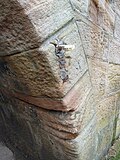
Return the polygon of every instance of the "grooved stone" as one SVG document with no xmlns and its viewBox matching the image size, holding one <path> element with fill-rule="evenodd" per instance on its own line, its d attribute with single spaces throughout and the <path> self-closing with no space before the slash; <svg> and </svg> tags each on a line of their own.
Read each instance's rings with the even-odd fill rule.
<svg viewBox="0 0 120 160">
<path fill-rule="evenodd" d="M 13 99 L 3 94 L 0 99 L 0 103 L 1 107 L 0 110 L 3 110 L 3 115 L 0 119 L 6 119 L 6 122 L 8 125 L 6 133 L 11 143 L 12 140 L 13 147 L 24 150 L 24 154 L 34 157 L 33 159 L 48 160 L 48 156 L 50 160 L 56 159 L 54 160 L 74 160 L 78 159 L 82 157 L 88 160 L 90 156 L 92 160 L 95 155 L 95 142 L 96 138 L 95 136 L 96 132 L 95 129 L 96 122 L 96 118 L 93 111 L 94 107 L 93 103 L 94 103 L 93 95 L 90 93 L 85 103 L 81 107 L 81 103 L 79 110 L 71 112 L 60 112 L 43 110 L 31 105 L 18 100 Z M 4 103 L 2 103 L 3 99 L 6 100 Z M 92 116 L 88 117 L 89 113 Z M 17 138 L 17 143 L 15 142 Z M 92 154 L 90 154 L 91 152 L 92 150 Z M 37 157 L 39 154 L 39 158 Z M 11 117 L 12 115 L 12 121 Z M 8 133 L 9 130 L 9 135 Z"/>
</svg>

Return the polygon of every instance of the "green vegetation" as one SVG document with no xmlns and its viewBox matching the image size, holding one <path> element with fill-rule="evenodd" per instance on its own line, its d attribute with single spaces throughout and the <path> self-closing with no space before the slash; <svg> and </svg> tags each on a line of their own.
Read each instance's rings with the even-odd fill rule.
<svg viewBox="0 0 120 160">
<path fill-rule="evenodd" d="M 116 157 L 111 159 L 112 160 L 120 160 L 120 151 Z"/>
</svg>

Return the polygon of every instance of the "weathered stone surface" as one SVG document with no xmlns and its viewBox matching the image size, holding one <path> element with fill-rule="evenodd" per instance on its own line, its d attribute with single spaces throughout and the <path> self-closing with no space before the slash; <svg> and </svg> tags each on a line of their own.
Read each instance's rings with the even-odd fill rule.
<svg viewBox="0 0 120 160">
<path fill-rule="evenodd" d="M 96 146 L 95 148 L 96 136 L 95 128 L 96 122 L 96 117 L 94 117 L 90 122 L 79 136 L 74 140 L 73 139 L 73 143 L 74 141 L 78 142 L 75 144 L 77 148 L 79 155 L 78 159 L 83 159 L 81 160 L 85 159 L 87 160 L 91 159 L 94 159 L 96 154 Z"/>
<path fill-rule="evenodd" d="M 95 146 L 95 133 L 94 129 L 92 129 L 93 124 L 94 126 L 95 120 L 91 121 L 86 130 L 79 136 L 75 139 L 71 140 L 68 141 L 68 140 L 65 141 L 61 139 L 58 139 L 58 138 L 51 135 L 46 134 L 46 133 L 41 130 L 41 132 L 35 132 L 37 143 L 39 143 L 39 145 L 40 148 L 45 145 L 45 148 L 46 150 L 46 147 L 50 156 L 50 158 L 52 158 L 54 157 L 54 159 L 59 160 L 65 160 L 63 159 L 70 160 L 74 160 L 82 158 L 83 159 L 85 158 L 86 160 L 90 158 L 91 157 L 92 159 L 95 155 L 96 154 L 94 144 Z M 41 155 L 46 157 L 43 158 L 46 159 L 48 158 L 46 154 L 44 155 L 43 154 Z M 42 135 L 42 141 L 40 141 L 41 137 Z M 51 153 L 53 154 L 55 154 L 51 157 Z M 92 154 L 88 154 L 86 153 L 91 153 L 92 150 Z M 42 146 L 40 146 L 41 142 L 42 144 Z M 41 133 L 43 132 L 43 134 Z M 44 144 L 48 144 L 46 145 Z M 53 152 L 54 149 L 54 153 Z"/>
<path fill-rule="evenodd" d="M 0 22 L 1 22 L 5 19 L 8 14 L 9 16 L 11 9 L 13 13 L 14 13 L 18 12 L 22 10 L 22 6 L 21 8 L 20 2 L 19 4 L 18 1 L 14 0 L 1 0 L 0 8 L 1 6 L 0 15 Z"/>
<path fill-rule="evenodd" d="M 120 89 L 120 65 L 114 64 L 109 64 L 108 67 L 108 74 L 107 77 L 108 75 L 107 83 L 106 87 L 107 85 L 107 92 L 109 93 L 114 92 L 118 92 Z"/>
<path fill-rule="evenodd" d="M 76 1 L 73 3 L 73 7 L 75 11 L 80 11 L 83 15 L 87 16 L 88 20 L 92 21 L 92 22 L 98 26 L 99 26 L 105 30 L 107 32 L 111 34 L 113 34 L 114 25 L 115 21 L 115 13 L 112 8 L 109 2 L 106 2 L 106 0 L 95 0 L 91 1 L 87 0 L 84 3 L 83 1 L 84 5 L 85 9 L 81 11 L 82 6 L 81 8 L 80 3 L 82 2 Z M 76 12 L 74 13 L 77 13 L 77 16 L 80 17 L 79 13 Z"/>
<path fill-rule="evenodd" d="M 52 1 L 48 1 L 42 0 L 41 1 L 37 0 L 25 0 L 27 1 L 22 0 L 18 0 L 18 1 L 20 4 L 25 10 L 26 11 L 32 10 L 41 5 L 44 5 L 42 6 L 46 5 L 47 6 L 48 4 L 49 6 Z"/>
<path fill-rule="evenodd" d="M 109 63 L 120 64 L 120 54 L 119 53 L 120 49 L 120 45 L 119 41 L 118 41 L 114 39 L 110 39 L 109 42 L 108 48 L 107 46 L 104 51 L 104 55 L 103 59 L 106 61 L 109 61 Z"/>
<path fill-rule="evenodd" d="M 104 29 L 111 34 L 113 34 L 114 25 L 115 21 L 115 14 L 111 6 L 109 1 L 106 2 L 106 0 L 99 0 L 98 4 L 97 4 L 99 8 L 98 20 L 98 24 Z"/>
<path fill-rule="evenodd" d="M 93 118 L 94 116 L 95 118 L 95 107 L 93 94 L 90 92 L 86 98 L 85 102 L 81 104 L 81 101 L 78 108 L 78 109 L 74 111 L 68 112 L 58 112 L 46 110 L 38 108 L 35 108 L 35 106 L 27 104 L 27 103 L 17 100 L 13 99 L 10 97 L 3 94 L 1 94 L 0 101 L 1 108 L 2 114 L 3 119 L 7 117 L 8 118 L 12 117 L 10 116 L 12 115 L 16 116 L 18 120 L 18 122 L 22 120 L 26 122 L 29 122 L 34 131 L 39 132 L 39 131 L 41 128 L 47 132 L 49 131 L 49 133 L 57 137 L 64 139 L 73 139 L 77 137 L 85 128 Z"/>
<path fill-rule="evenodd" d="M 4 55 L 16 53 L 31 49 L 32 48 L 36 48 L 41 45 L 41 41 L 45 40 L 46 38 L 61 28 L 69 21 L 73 18 L 71 11 L 71 7 L 67 0 L 65 1 L 55 1 L 54 3 L 51 1 L 44 1 L 46 0 L 39 2 L 39 5 L 33 9 L 28 12 L 25 13 L 24 9 L 24 5 L 25 1 L 21 2 L 23 6 L 19 6 L 21 5 L 17 2 L 15 4 L 14 1 L 9 1 L 7 6 L 4 5 L 4 1 L 3 0 L 1 4 L 5 9 L 5 14 L 3 9 L 3 14 L 1 15 L 0 32 L 0 36 L 1 34 L 0 41 L 1 41 L 0 46 L 0 55 Z M 16 10 L 16 6 L 21 9 Z M 26 1 L 27 5 L 30 2 Z M 15 6 L 11 6 L 13 5 L 13 2 Z M 11 11 L 12 8 L 12 13 Z"/>
<path fill-rule="evenodd" d="M 79 12 L 84 15 L 87 16 L 88 16 L 89 6 L 90 0 L 70 0 L 71 3 L 74 10 L 75 11 L 79 13 Z"/>
<path fill-rule="evenodd" d="M 119 13 L 118 9 L 120 4 L 118 1 L 96 0 L 92 1 L 86 0 L 63 0 L 59 1 L 45 0 L 9 0 L 1 0 L 0 11 L 0 25 L 2 33 L 0 35 L 0 56 L 1 54 L 0 63 L 0 126 L 3 139 L 6 143 L 11 143 L 13 148 L 17 149 L 29 160 L 88 160 L 100 160 L 107 152 L 113 140 L 120 135 L 119 121 L 119 94 L 120 90 L 119 41 Z M 74 50 L 66 52 L 64 58 L 66 62 L 65 67 L 68 71 L 69 80 L 63 83 L 60 72 L 60 67 L 58 58 L 55 54 L 55 47 L 50 42 L 55 40 L 57 37 L 66 44 L 75 46 Z"/>
<path fill-rule="evenodd" d="M 36 31 L 41 37 L 46 38 L 61 28 L 69 21 L 73 18 L 71 7 L 67 0 L 56 1 L 48 0 L 43 0 L 45 1 L 41 1 L 39 5 L 37 7 L 33 8 L 29 11 L 28 10 L 27 14 L 32 23 L 35 28 Z"/>
<path fill-rule="evenodd" d="M 97 114 L 97 115 L 98 124 L 97 122 L 98 127 L 97 125 L 98 130 L 100 130 L 104 128 L 111 122 L 113 122 L 114 124 L 116 111 L 117 108 L 115 106 L 115 96 L 110 96 L 112 97 L 107 97 L 109 98 L 102 100 L 99 104 L 98 102 L 97 108 L 97 112 L 96 110 Z"/>
<path fill-rule="evenodd" d="M 96 118 L 93 114 L 90 107 L 88 111 L 92 113 L 91 118 L 84 114 L 86 118 L 82 117 L 83 112 L 81 112 L 82 105 L 78 111 L 82 113 L 72 112 L 66 112 L 66 113 L 50 111 L 39 109 L 34 106 L 32 106 L 18 100 L 11 99 L 3 95 L 1 100 L 0 98 L 0 104 L 2 104 L 0 109 L 3 116 L 3 122 L 5 118 L 8 125 L 6 129 L 7 129 L 5 133 L 9 141 L 12 141 L 14 147 L 20 148 L 24 149 L 24 153 L 29 157 L 30 156 L 37 159 L 43 159 L 47 160 L 49 154 L 49 159 L 52 160 L 53 158 L 57 160 L 70 160 L 74 159 L 75 160 L 81 157 L 88 159 L 95 156 L 96 152 L 95 151 L 95 128 Z M 87 100 L 84 106 L 86 111 L 84 113 L 88 113 L 87 107 L 89 107 L 89 102 L 93 108 L 93 98 L 89 94 L 89 100 Z M 93 151 L 90 157 L 87 153 L 91 153 L 91 149 Z M 5 104 L 1 103 L 6 100 Z M 8 130 L 11 132 L 8 134 Z M 17 143 L 15 142 L 17 138 Z M 87 121 L 85 120 L 87 117 Z M 48 154 L 44 154 L 47 152 Z"/>
<path fill-rule="evenodd" d="M 120 151 L 120 138 L 118 138 L 118 139 L 114 141 L 114 143 L 110 149 L 109 150 L 105 158 L 112 160 L 113 158 L 117 158 Z M 101 159 L 104 160 L 106 159 Z"/>
<path fill-rule="evenodd" d="M 60 130 L 62 132 L 54 135 L 62 136 L 63 139 L 72 139 L 76 137 L 83 131 L 89 122 L 94 117 L 95 113 L 95 108 L 93 94 L 90 92 L 87 97 L 85 102 L 82 104 L 80 103 L 78 108 L 77 109 L 77 110 L 69 112 L 57 112 L 59 113 L 52 112 L 54 113 L 50 112 L 48 113 L 43 110 L 37 110 L 37 113 L 40 120 L 41 118 L 45 120 L 46 123 L 47 121 L 49 116 L 50 120 L 48 121 L 52 123 L 49 123 L 49 127 L 50 126 L 56 130 Z M 56 120 L 56 124 L 53 125 L 53 124 Z M 71 137 L 70 135 L 71 132 Z M 66 133 L 68 134 L 65 134 Z"/>
<path fill-rule="evenodd" d="M 95 1 L 90 1 L 89 12 L 89 14 L 90 20 L 97 24 L 98 23 L 98 19 L 99 9 L 96 4 Z"/>
<path fill-rule="evenodd" d="M 115 132 L 116 130 L 115 137 L 113 138 L 118 138 L 120 135 L 120 91 L 116 96 L 116 105 L 117 109 L 116 114 L 116 122 L 115 120 L 116 124 L 116 127 Z"/>
<path fill-rule="evenodd" d="M 113 9 L 115 13 L 119 16 L 120 14 L 120 4 L 119 0 L 115 0 L 113 5 Z"/>
<path fill-rule="evenodd" d="M 45 97 L 35 97 L 24 94 L 18 93 L 13 91 L 12 93 L 9 89 L 9 94 L 11 94 L 18 99 L 20 99 L 31 104 L 33 104 L 39 107 L 47 109 L 50 109 L 62 111 L 67 111 L 74 110 L 79 107 L 79 103 L 83 103 L 85 98 L 86 98 L 87 92 L 88 94 L 91 89 L 91 84 L 88 72 L 76 83 L 76 84 L 63 98 L 53 99 L 52 99 Z M 5 93 L 5 88 L 3 88 L 4 90 Z M 82 92 L 79 92 L 80 91 Z M 7 92 L 6 93 L 7 95 Z"/>
<path fill-rule="evenodd" d="M 52 73 L 51 68 L 49 64 L 47 59 L 45 58 L 44 54 L 39 54 L 39 50 L 35 50 L 30 53 L 29 52 L 25 54 L 24 53 L 16 56 L 9 57 L 4 61 L 3 59 L 1 62 L 1 85 L 8 88 L 8 89 L 18 91 L 22 93 L 26 93 L 27 92 L 29 96 L 32 93 L 34 93 L 33 96 L 36 95 L 40 95 L 43 93 L 44 96 L 48 96 L 52 94 L 50 93 L 52 92 L 53 95 L 61 95 L 60 92 L 55 88 L 59 88 L 56 85 L 57 80 L 53 74 Z M 52 91 L 49 91 L 48 87 L 49 89 L 50 87 Z M 45 93 L 48 92 L 49 92 L 49 94 Z"/>
<path fill-rule="evenodd" d="M 81 36 L 82 42 L 83 42 L 83 46 L 85 51 L 85 54 L 92 57 L 102 58 L 104 54 L 104 50 L 106 46 L 107 48 L 108 42 L 108 36 L 105 31 L 101 29 L 95 25 L 87 21 L 87 25 L 86 22 L 83 22 L 79 20 L 77 22 Z"/>
<path fill-rule="evenodd" d="M 13 153 L 12 154 L 11 150 L 8 149 L 10 148 L 8 148 L 1 143 L 0 144 L 0 156 L 1 160 L 14 160 Z"/>
<path fill-rule="evenodd" d="M 92 94 L 90 93 L 88 97 L 84 103 L 79 106 L 77 110 L 69 112 L 62 112 L 48 111 L 43 109 L 35 108 L 35 106 L 31 105 L 29 105 L 21 101 L 13 99 L 10 98 L 12 97 L 7 96 L 7 97 L 2 94 L 1 96 L 1 100 L 0 105 L 1 103 L 1 108 L 3 120 L 7 118 L 10 120 L 11 116 L 17 117 L 19 123 L 19 120 L 22 124 L 22 121 L 29 122 L 34 131 L 38 132 L 41 128 L 47 132 L 48 132 L 56 137 L 58 137 L 64 139 L 73 139 L 77 137 L 84 129 L 94 116 L 95 112 L 94 111 L 94 99 Z"/>
<path fill-rule="evenodd" d="M 98 103 L 96 111 L 97 117 L 97 124 L 98 140 L 97 153 L 97 157 L 99 157 L 99 159 L 103 156 L 107 154 L 108 149 L 110 146 L 112 142 L 114 134 L 114 128 L 115 122 L 116 110 L 117 108 L 115 106 L 115 96 L 112 96 L 110 97 L 106 99 L 105 99 L 99 103 Z"/>
<path fill-rule="evenodd" d="M 94 101 L 92 93 L 90 93 L 84 104 L 80 105 L 79 109 L 75 111 L 71 112 L 61 112 L 49 111 L 41 109 L 18 100 L 13 99 L 1 93 L 0 102 L 1 107 L 0 109 L 2 116 L 0 119 L 6 119 L 6 127 L 9 141 L 13 140 L 13 145 L 19 149 L 24 148 L 25 153 L 29 156 L 32 154 L 33 158 L 36 154 L 36 159 L 38 155 L 38 150 L 40 151 L 39 155 L 41 160 L 41 158 L 47 159 L 42 149 L 43 145 L 45 150 L 49 155 L 51 160 L 54 156 L 57 159 L 74 159 L 81 157 L 89 158 L 87 152 L 91 153 L 91 150 L 94 150 L 95 142 L 95 128 L 93 129 L 94 124 L 95 125 L 96 121 L 94 113 Z M 8 131 L 11 127 L 10 136 L 9 137 Z M 94 151 L 91 157 L 94 157 L 95 153 Z M 88 115 L 92 115 L 89 118 Z M 83 152 L 80 152 L 82 148 Z M 17 138 L 17 143 L 15 142 Z"/>
<path fill-rule="evenodd" d="M 96 99 L 97 100 L 103 99 L 101 98 L 105 95 L 106 91 L 107 79 L 106 80 L 107 76 L 106 78 L 107 68 L 108 64 L 106 62 L 102 62 L 100 59 L 92 58 L 88 58 L 89 69 L 91 77 L 92 82 L 94 89 L 94 91 Z"/>
<path fill-rule="evenodd" d="M 110 148 L 112 141 L 113 136 L 112 138 L 113 134 L 113 123 L 109 123 L 109 125 L 104 128 L 100 131 L 98 133 L 98 140 L 97 153 L 96 151 L 97 155 L 97 159 L 98 159 L 102 160 L 100 159 L 105 156 L 107 153 L 109 148 Z"/>
<path fill-rule="evenodd" d="M 68 44 L 74 44 L 76 48 L 72 51 L 68 52 L 66 56 L 69 55 L 70 59 L 66 57 L 66 63 L 68 71 L 69 81 L 65 83 L 64 84 L 61 78 L 60 80 L 60 73 L 59 65 L 57 60 L 57 56 L 55 56 L 55 47 L 50 44 L 50 40 L 46 42 L 41 47 L 41 48 L 15 55 L 6 57 L 1 61 L 1 71 L 3 76 L 1 80 L 1 85 L 4 78 L 6 82 L 3 82 L 3 84 L 6 88 L 6 86 L 11 89 L 11 88 L 22 93 L 26 94 L 26 90 L 28 95 L 34 96 L 38 96 L 59 97 L 63 97 L 73 86 L 86 71 L 88 67 L 86 61 L 82 46 L 80 45 L 81 43 L 76 26 L 72 23 L 70 23 L 70 24 L 58 33 L 53 37 L 52 37 L 51 41 L 58 37 Z M 7 71 L 3 73 L 3 66 L 6 67 Z M 75 37 L 77 38 L 72 38 Z"/>
<path fill-rule="evenodd" d="M 82 45 L 81 39 L 80 39 L 78 30 L 76 25 L 73 20 L 73 22 L 69 23 L 67 26 L 62 29 L 52 37 L 47 42 L 43 44 L 42 48 L 43 50 L 48 52 L 47 57 L 49 60 L 50 65 L 52 66 L 52 71 L 53 69 L 55 76 L 56 74 L 58 78 L 61 86 L 61 88 L 63 91 L 65 95 L 70 89 L 82 76 L 87 70 L 88 68 L 87 63 L 84 52 Z M 73 44 L 75 47 L 75 49 L 71 51 L 66 52 L 65 54 L 66 66 L 67 71 L 68 69 L 68 74 L 69 78 L 68 82 L 63 84 L 63 83 L 60 78 L 59 64 L 55 55 L 54 46 L 50 45 L 49 46 L 50 41 L 56 40 L 54 39 L 57 38 L 63 41 L 67 44 Z"/>
<path fill-rule="evenodd" d="M 88 60 L 90 72 L 92 80 L 92 84 L 93 84 L 96 96 L 98 96 L 99 99 L 102 96 L 104 96 L 108 94 L 112 94 L 118 92 L 120 88 L 120 76 L 119 72 L 120 70 L 120 66 L 116 64 L 111 64 L 104 62 L 99 59 L 93 58 L 94 59 L 90 58 Z M 113 61 L 115 59 L 114 57 Z"/>
<path fill-rule="evenodd" d="M 118 16 L 116 16 L 115 26 L 114 33 L 115 38 L 117 38 L 117 39 L 120 43 L 120 36 L 119 38 L 120 32 L 120 27 L 119 29 L 120 23 L 120 17 Z"/>
<path fill-rule="evenodd" d="M 41 38 L 39 37 L 34 29 L 32 24 L 28 18 L 27 14 L 26 16 L 23 10 L 18 3 L 19 2 L 13 3 L 16 1 L 2 1 L 1 4 L 3 7 L 1 16 L 0 21 L 0 55 L 6 55 L 21 52 L 29 49 L 38 47 Z M 12 9 L 12 13 L 11 11 Z"/>
<path fill-rule="evenodd" d="M 64 111 L 74 110 L 79 107 L 79 103 L 83 103 L 85 98 L 86 98 L 86 95 L 90 92 L 91 88 L 91 84 L 88 72 L 77 82 L 77 83 L 67 94 L 64 98 L 60 99 L 52 99 L 45 97 L 35 97 L 24 94 L 21 94 L 13 90 L 12 92 L 5 87 L 3 87 L 2 86 L 1 91 L 3 90 L 7 95 L 7 93 L 12 96 L 17 97 L 15 98 L 20 99 L 31 104 L 33 104 L 42 108 L 57 110 Z"/>
</svg>

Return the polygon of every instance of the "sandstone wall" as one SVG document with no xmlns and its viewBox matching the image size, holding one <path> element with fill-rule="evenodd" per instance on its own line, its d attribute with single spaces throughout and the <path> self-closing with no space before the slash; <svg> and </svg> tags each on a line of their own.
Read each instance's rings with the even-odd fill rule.
<svg viewBox="0 0 120 160">
<path fill-rule="evenodd" d="M 1 136 L 4 142 L 16 152 L 20 152 L 21 155 L 29 160 L 100 160 L 107 152 L 112 143 L 120 134 L 120 45 L 120 39 L 119 35 L 120 31 L 120 2 L 116 0 L 53 0 L 1 0 L 0 9 L 0 116 Z M 61 73 L 57 56 L 55 54 L 55 48 L 50 42 L 54 41 L 57 37 L 67 44 L 74 45 L 75 49 L 65 53 L 66 68 L 68 71 L 69 80 L 64 83 L 61 77 Z"/>
</svg>

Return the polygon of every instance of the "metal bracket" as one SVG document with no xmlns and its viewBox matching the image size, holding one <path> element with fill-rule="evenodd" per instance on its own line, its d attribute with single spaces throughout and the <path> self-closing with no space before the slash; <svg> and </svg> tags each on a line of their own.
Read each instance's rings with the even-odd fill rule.
<svg viewBox="0 0 120 160">
<path fill-rule="evenodd" d="M 68 73 L 68 69 L 67 71 L 66 67 L 65 52 L 68 51 L 72 50 L 76 47 L 73 45 L 68 45 L 64 42 L 59 40 L 60 39 L 56 39 L 56 41 L 55 42 L 51 42 L 51 45 L 52 43 L 55 47 L 55 54 L 58 58 L 59 65 L 60 71 L 60 77 L 63 81 L 63 83 L 67 81 L 69 78 Z"/>
</svg>

